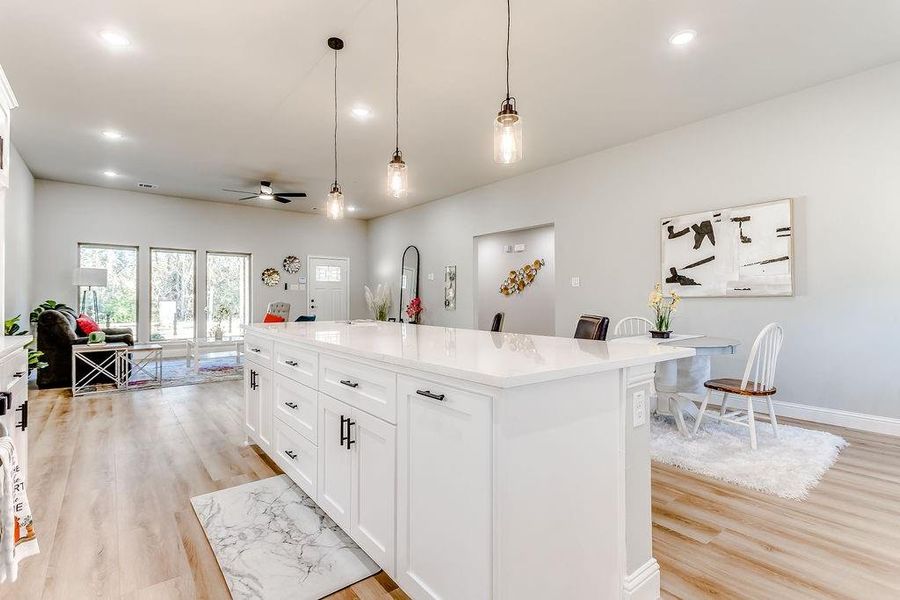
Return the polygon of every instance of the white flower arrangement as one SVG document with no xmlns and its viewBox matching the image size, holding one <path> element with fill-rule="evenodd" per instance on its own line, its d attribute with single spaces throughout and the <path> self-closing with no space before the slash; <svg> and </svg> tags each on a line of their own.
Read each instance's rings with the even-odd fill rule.
<svg viewBox="0 0 900 600">
<path fill-rule="evenodd" d="M 379 284 L 374 294 L 368 286 L 365 286 L 365 295 L 367 304 L 369 309 L 377 320 L 382 321 L 386 321 L 392 305 L 391 292 L 390 286 L 386 284 Z"/>
</svg>

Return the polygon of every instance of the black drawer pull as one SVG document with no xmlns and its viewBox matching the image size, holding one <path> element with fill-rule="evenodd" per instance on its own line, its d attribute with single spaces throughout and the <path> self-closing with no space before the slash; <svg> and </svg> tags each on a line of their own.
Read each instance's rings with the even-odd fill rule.
<svg viewBox="0 0 900 600">
<path fill-rule="evenodd" d="M 440 401 L 444 401 L 446 395 L 442 394 L 435 394 L 428 390 L 418 390 L 415 392 L 419 395 L 423 396 Z"/>
<path fill-rule="evenodd" d="M 261 353 L 261 349 L 257 348 L 250 348 L 250 351 L 256 353 Z"/>
<path fill-rule="evenodd" d="M 22 371 L 21 371 L 14 373 L 13 377 L 18 379 L 19 378 L 23 378 L 21 377 L 25 376 L 26 372 Z"/>
<path fill-rule="evenodd" d="M 286 365 L 294 367 L 297 367 L 299 363 L 298 363 L 295 361 L 290 360 L 286 360 L 285 363 Z"/>
<path fill-rule="evenodd" d="M 290 402 L 284 402 L 284 405 L 294 410 L 296 410 L 298 409 L 298 405 L 296 403 Z"/>
<path fill-rule="evenodd" d="M 350 380 L 340 380 L 340 383 L 349 387 L 353 388 L 357 388 L 359 384 L 358 382 L 353 382 Z"/>
<path fill-rule="evenodd" d="M 284 452 L 287 456 L 293 460 L 297 460 L 297 454 L 290 450 L 285 450 Z"/>
</svg>

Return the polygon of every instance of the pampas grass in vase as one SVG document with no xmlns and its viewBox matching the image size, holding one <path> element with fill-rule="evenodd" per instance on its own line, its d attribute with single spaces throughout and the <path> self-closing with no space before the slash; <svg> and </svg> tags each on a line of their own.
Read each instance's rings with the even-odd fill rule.
<svg viewBox="0 0 900 600">
<path fill-rule="evenodd" d="M 374 294 L 368 286 L 365 286 L 365 295 L 367 304 L 375 319 L 379 321 L 387 321 L 392 306 L 391 291 L 390 286 L 386 284 L 379 284 Z"/>
</svg>

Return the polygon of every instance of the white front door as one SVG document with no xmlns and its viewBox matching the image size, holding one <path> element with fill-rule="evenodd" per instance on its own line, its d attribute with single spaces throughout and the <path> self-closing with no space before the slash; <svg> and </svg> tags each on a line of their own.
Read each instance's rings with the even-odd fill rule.
<svg viewBox="0 0 900 600">
<path fill-rule="evenodd" d="M 349 258 L 340 258 L 309 257 L 308 314 L 316 316 L 318 321 L 326 321 L 345 320 L 349 319 Z"/>
</svg>

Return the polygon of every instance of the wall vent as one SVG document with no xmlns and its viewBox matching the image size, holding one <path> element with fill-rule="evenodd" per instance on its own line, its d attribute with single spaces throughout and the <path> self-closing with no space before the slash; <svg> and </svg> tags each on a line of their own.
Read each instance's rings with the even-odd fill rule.
<svg viewBox="0 0 900 600">
<path fill-rule="evenodd" d="M 156 184 L 149 183 L 145 182 L 140 182 L 136 185 L 140 188 L 145 189 L 157 189 L 159 186 Z"/>
</svg>

